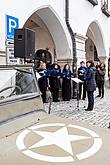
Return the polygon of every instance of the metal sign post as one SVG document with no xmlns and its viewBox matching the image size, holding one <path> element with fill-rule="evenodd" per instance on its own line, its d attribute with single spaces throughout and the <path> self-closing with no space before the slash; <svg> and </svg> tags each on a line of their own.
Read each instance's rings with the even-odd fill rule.
<svg viewBox="0 0 110 165">
<path fill-rule="evenodd" d="M 7 15 L 6 16 L 6 64 L 19 64 L 20 59 L 19 61 L 19 59 L 14 57 L 14 30 L 19 28 L 19 19 L 15 17 Z"/>
<path fill-rule="evenodd" d="M 6 63 L 9 64 L 19 64 L 19 59 L 14 57 L 14 41 L 10 40 L 7 40 L 6 43 Z"/>
<path fill-rule="evenodd" d="M 77 78 L 71 78 L 71 80 L 75 82 L 77 85 L 77 108 L 79 111 L 79 83 L 83 83 L 84 82 Z"/>
</svg>

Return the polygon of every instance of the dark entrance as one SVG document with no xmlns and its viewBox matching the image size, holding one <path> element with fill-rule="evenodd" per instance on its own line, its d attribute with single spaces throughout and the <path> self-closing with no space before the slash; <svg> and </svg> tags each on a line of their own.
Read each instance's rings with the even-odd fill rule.
<svg viewBox="0 0 110 165">
<path fill-rule="evenodd" d="M 44 62 L 48 65 L 52 63 L 52 58 L 51 53 L 47 50 L 49 49 L 44 50 L 46 49 L 40 49 L 36 51 L 35 56 L 35 60 L 43 61 Z"/>
</svg>

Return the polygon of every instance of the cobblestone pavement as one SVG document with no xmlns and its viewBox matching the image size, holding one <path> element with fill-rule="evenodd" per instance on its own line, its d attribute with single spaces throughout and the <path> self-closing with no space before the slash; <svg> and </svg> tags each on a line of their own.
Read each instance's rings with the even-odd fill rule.
<svg viewBox="0 0 110 165">
<path fill-rule="evenodd" d="M 76 119 L 78 121 L 84 122 L 88 122 L 89 124 L 96 125 L 100 127 L 102 127 L 108 129 L 110 120 L 110 88 L 106 88 L 105 91 L 105 95 L 103 99 L 99 98 L 95 98 L 95 101 L 94 110 L 92 111 L 87 111 L 83 110 L 87 107 L 87 99 L 83 101 L 84 100 L 80 100 L 79 103 L 79 109 L 78 111 L 77 105 L 77 101 L 76 99 L 72 99 L 69 101 L 64 101 L 56 102 L 52 102 L 51 108 L 51 112 L 50 113 L 61 117 L 68 118 L 73 120 Z M 44 106 L 45 110 L 48 111 L 49 107 L 49 103 L 45 103 Z M 94 97 L 96 97 L 97 93 L 97 90 L 94 94 Z"/>
</svg>

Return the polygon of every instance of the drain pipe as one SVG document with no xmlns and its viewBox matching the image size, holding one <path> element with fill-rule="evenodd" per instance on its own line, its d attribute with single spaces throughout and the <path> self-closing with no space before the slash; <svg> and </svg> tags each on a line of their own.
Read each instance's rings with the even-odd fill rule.
<svg viewBox="0 0 110 165">
<path fill-rule="evenodd" d="M 72 29 L 69 22 L 69 0 L 65 0 L 65 19 L 67 27 L 71 37 L 72 41 L 72 46 L 73 60 L 72 69 L 75 76 L 76 78 L 77 74 L 77 60 L 76 47 L 75 34 Z M 73 98 L 77 98 L 77 86 L 75 82 L 73 80 Z"/>
<path fill-rule="evenodd" d="M 65 0 L 65 18 L 66 24 L 70 34 L 72 41 L 72 46 L 73 60 L 73 67 L 72 65 L 73 69 L 73 70 L 76 76 L 77 70 L 77 61 L 76 48 L 75 34 L 72 29 L 69 22 L 69 0 Z"/>
</svg>

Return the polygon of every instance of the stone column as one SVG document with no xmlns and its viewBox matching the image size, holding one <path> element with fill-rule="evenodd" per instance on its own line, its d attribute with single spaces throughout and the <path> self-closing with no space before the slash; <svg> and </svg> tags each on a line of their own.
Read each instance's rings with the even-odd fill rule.
<svg viewBox="0 0 110 165">
<path fill-rule="evenodd" d="M 81 61 L 86 61 L 86 57 L 85 46 L 85 42 L 87 39 L 87 37 L 76 33 L 75 37 L 76 41 L 76 45 L 77 57 L 77 67 L 79 67 Z"/>
</svg>

